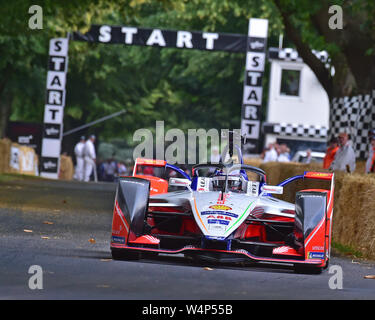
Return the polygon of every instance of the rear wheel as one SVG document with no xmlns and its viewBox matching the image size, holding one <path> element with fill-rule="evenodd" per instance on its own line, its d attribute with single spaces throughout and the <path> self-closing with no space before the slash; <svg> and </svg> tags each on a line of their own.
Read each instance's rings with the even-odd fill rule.
<svg viewBox="0 0 375 320">
<path fill-rule="evenodd" d="M 111 249 L 112 255 L 113 260 L 139 260 L 140 258 L 140 254 L 139 252 L 135 250 L 121 249 Z"/>
</svg>

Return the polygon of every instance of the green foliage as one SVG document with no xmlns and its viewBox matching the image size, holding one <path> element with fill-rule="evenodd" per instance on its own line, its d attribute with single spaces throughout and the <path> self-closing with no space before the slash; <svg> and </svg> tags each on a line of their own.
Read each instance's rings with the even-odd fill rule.
<svg viewBox="0 0 375 320">
<path fill-rule="evenodd" d="M 178 127 L 184 130 L 188 128 L 239 128 L 245 58 L 245 54 L 232 54 L 221 52 L 207 52 L 194 50 L 164 49 L 118 45 L 92 44 L 77 42 L 70 42 L 64 129 L 68 130 L 126 108 L 127 113 L 97 125 L 95 129 L 102 138 L 122 137 L 129 141 L 137 128 L 154 128 L 156 120 L 164 120 L 166 128 Z M 91 24 L 127 25 L 182 30 L 197 30 L 247 34 L 249 17 L 269 18 L 269 44 L 276 46 L 278 35 L 284 31 L 279 13 L 273 1 L 265 0 L 119 0 L 115 1 L 97 0 L 46 0 L 37 2 L 21 0 L 3 2 L 0 11 L 0 106 L 5 95 L 11 98 L 11 119 L 42 122 L 44 110 L 46 71 L 49 39 L 53 37 L 64 37 L 71 31 L 86 32 Z M 334 56 L 342 51 L 338 43 L 329 41 L 319 33 L 311 18 L 332 1 L 290 0 L 280 0 L 282 6 L 290 12 L 290 20 L 300 31 L 302 39 L 314 49 L 327 51 Z M 346 7 L 345 15 L 363 16 L 360 28 L 375 35 L 373 19 L 375 8 L 374 0 L 362 1 L 333 1 Z M 43 7 L 43 30 L 29 30 L 28 25 L 28 9 L 34 3 Z M 374 46 L 366 49 L 366 56 L 374 55 Z M 268 83 L 266 72 L 264 82 Z M 2 90 L 1 83 L 6 84 Z"/>
<path fill-rule="evenodd" d="M 165 49 L 70 42 L 64 129 L 68 130 L 125 108 L 128 113 L 95 126 L 96 132 L 100 132 L 101 138 L 123 137 L 129 140 L 136 128 L 154 128 L 156 120 L 164 120 L 166 128 L 178 127 L 184 130 L 188 128 L 239 128 L 245 55 L 219 52 L 205 52 L 193 50 Z M 269 1 L 263 0 L 244 1 L 200 0 L 159 1 L 151 0 L 113 1 L 109 2 L 104 0 L 58 1 L 47 0 L 40 3 L 43 9 L 43 30 L 28 30 L 27 25 L 29 17 L 28 11 L 31 1 L 16 0 L 5 5 L 1 10 L 7 14 L 10 20 L 0 21 L 0 49 L 2 53 L 0 61 L 0 71 L 10 64 L 14 71 L 7 87 L 13 97 L 11 119 L 42 122 L 44 108 L 46 72 L 49 38 L 64 36 L 70 31 L 86 32 L 92 23 L 149 27 L 184 30 L 199 30 L 247 34 L 248 18 L 253 16 L 270 18 L 275 16 L 275 8 Z M 278 18 L 271 20 L 270 31 L 277 34 L 281 24 Z M 6 24 L 11 24 L 13 28 L 8 30 Z"/>
<path fill-rule="evenodd" d="M 367 94 L 373 90 L 375 85 L 372 75 L 375 69 L 375 26 L 374 22 L 375 14 L 375 2 L 371 0 L 323 0 L 319 1 L 301 0 L 273 0 L 278 6 L 279 11 L 283 13 L 284 19 L 293 27 L 286 31 L 300 39 L 312 49 L 319 50 L 325 50 L 329 53 L 332 63 L 336 69 L 336 73 L 332 80 L 327 72 L 325 76 L 313 62 L 307 62 L 317 75 L 330 97 L 357 94 Z M 329 12 L 329 8 L 334 5 L 342 7 L 343 29 L 330 29 L 328 21 L 336 14 L 336 10 Z"/>
</svg>

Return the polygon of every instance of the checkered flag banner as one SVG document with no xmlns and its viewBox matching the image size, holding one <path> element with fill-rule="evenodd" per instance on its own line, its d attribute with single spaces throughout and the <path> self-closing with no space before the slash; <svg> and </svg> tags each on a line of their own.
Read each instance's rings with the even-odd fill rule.
<svg viewBox="0 0 375 320">
<path fill-rule="evenodd" d="M 270 47 L 272 48 L 269 48 L 269 59 L 273 59 L 280 60 L 288 61 L 303 62 L 302 58 L 300 57 L 299 56 L 297 50 L 296 50 L 292 48 L 280 48 L 282 49 Z"/>
<path fill-rule="evenodd" d="M 271 47 L 270 49 L 269 47 L 268 55 L 269 59 L 270 59 L 295 62 L 303 63 L 303 59 L 301 58 L 296 50 L 292 48 L 277 48 Z M 312 50 L 312 52 L 319 60 L 323 62 L 326 68 L 331 70 L 331 75 L 333 76 L 335 72 L 334 68 L 331 64 L 331 60 L 329 57 L 328 53 L 326 51 L 322 51 Z"/>
<path fill-rule="evenodd" d="M 323 126 L 310 125 L 304 124 L 300 124 L 278 123 L 264 123 L 263 127 L 264 133 L 269 134 L 275 134 L 283 136 L 293 137 L 310 138 L 327 139 L 328 135 L 328 128 Z"/>
<path fill-rule="evenodd" d="M 372 94 L 349 97 L 335 98 L 332 101 L 330 113 L 330 127 L 329 138 L 336 137 L 339 133 L 344 132 L 349 133 L 357 158 L 363 159 L 367 159 L 370 144 L 369 139 L 369 132 L 371 129 L 375 129 L 375 90 L 373 90 Z"/>
</svg>

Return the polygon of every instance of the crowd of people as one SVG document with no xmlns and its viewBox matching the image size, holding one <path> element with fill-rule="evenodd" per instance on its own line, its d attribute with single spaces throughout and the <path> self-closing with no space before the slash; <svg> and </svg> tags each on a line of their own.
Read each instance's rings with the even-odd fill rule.
<svg viewBox="0 0 375 320">
<path fill-rule="evenodd" d="M 353 172 L 356 168 L 356 159 L 355 152 L 353 148 L 352 143 L 347 133 L 344 132 L 339 134 L 337 138 L 333 137 L 329 142 L 323 162 L 323 168 L 332 171 L 344 171 L 349 173 Z"/>
<path fill-rule="evenodd" d="M 336 137 L 332 137 L 328 143 L 328 146 L 323 161 L 323 168 L 332 171 L 342 171 L 350 173 L 354 172 L 356 168 L 356 158 L 354 149 L 348 133 L 342 132 Z M 287 162 L 291 161 L 290 154 L 290 150 L 286 144 L 270 143 L 261 155 L 263 162 Z M 369 155 L 366 162 L 365 173 L 375 173 L 375 130 L 371 130 L 369 138 Z M 309 148 L 306 152 L 306 156 L 303 162 L 310 163 L 311 159 L 311 151 Z"/>
<path fill-rule="evenodd" d="M 94 174 L 94 180 L 97 181 L 96 162 L 96 153 L 94 144 L 96 139 L 95 135 L 92 135 L 86 140 L 85 136 L 81 136 L 80 141 L 76 145 L 74 149 L 76 160 L 76 164 L 74 176 L 74 179 L 81 181 L 90 181 L 91 174 Z"/>
<path fill-rule="evenodd" d="M 104 181 L 111 182 L 115 181 L 116 177 L 121 176 L 129 175 L 129 173 L 126 166 L 124 162 L 120 161 L 116 161 L 115 159 L 111 158 L 99 164 L 98 169 L 98 178 L 100 181 Z"/>
<path fill-rule="evenodd" d="M 291 161 L 290 150 L 288 146 L 286 144 L 270 143 L 266 149 L 264 151 L 261 156 L 263 160 L 263 162 L 289 162 Z"/>
<path fill-rule="evenodd" d="M 91 135 L 87 141 L 85 136 L 81 136 L 79 141 L 74 148 L 74 152 L 76 160 L 76 164 L 75 168 L 74 179 L 80 181 L 90 181 L 93 176 L 94 181 L 114 181 L 117 176 L 125 175 L 129 173 L 128 172 L 124 162 L 116 161 L 112 158 L 100 163 L 97 163 L 95 147 L 95 143 L 96 139 L 95 135 Z"/>
<path fill-rule="evenodd" d="M 128 170 L 124 162 L 111 158 L 97 164 L 94 144 L 96 139 L 95 135 L 91 135 L 87 140 L 83 135 L 74 148 L 76 160 L 74 179 L 81 181 L 90 181 L 93 174 L 95 181 L 114 181 L 118 176 L 131 175 L 131 171 Z M 329 142 L 323 161 L 323 168 L 332 171 L 342 171 L 350 173 L 354 172 L 356 168 L 356 158 L 354 149 L 348 133 L 342 132 L 336 137 L 332 137 Z M 290 148 L 285 143 L 279 144 L 275 142 L 268 145 L 261 155 L 263 162 L 291 162 Z M 375 173 L 375 130 L 371 130 L 369 138 L 369 153 L 365 168 L 365 173 Z M 311 150 L 307 149 L 303 162 L 310 163 L 311 157 Z"/>
</svg>

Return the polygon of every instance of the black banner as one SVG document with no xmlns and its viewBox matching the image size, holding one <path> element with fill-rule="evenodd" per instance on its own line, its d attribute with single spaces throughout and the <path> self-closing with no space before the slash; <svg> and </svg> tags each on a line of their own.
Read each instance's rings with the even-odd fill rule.
<svg viewBox="0 0 375 320">
<path fill-rule="evenodd" d="M 48 63 L 48 67 L 46 87 L 46 100 L 44 116 L 43 137 L 41 151 L 41 176 L 46 178 L 57 179 L 58 177 L 60 153 L 61 153 L 61 146 L 63 122 L 63 116 L 65 103 L 66 89 L 66 76 L 68 64 L 68 39 L 64 38 L 55 38 L 50 40 Z"/>
<path fill-rule="evenodd" d="M 262 82 L 266 59 L 266 51 L 268 28 L 268 20 L 252 18 L 249 22 L 248 38 L 246 60 L 245 76 L 241 117 L 241 128 L 242 134 L 246 136 L 246 144 L 243 145 L 243 154 L 248 155 L 260 153 L 260 127 L 263 89 Z"/>
<path fill-rule="evenodd" d="M 40 156 L 41 146 L 41 142 L 43 127 L 41 124 L 35 123 L 19 122 L 9 122 L 7 128 L 6 132 L 6 136 L 12 141 L 16 142 L 21 145 L 25 145 L 35 149 L 36 153 Z"/>
<path fill-rule="evenodd" d="M 41 168 L 42 172 L 56 174 L 58 173 L 59 161 L 59 159 L 54 157 L 42 157 L 41 160 Z"/>
<path fill-rule="evenodd" d="M 85 35 L 77 32 L 72 34 L 72 40 L 102 43 L 160 47 L 203 50 L 214 51 L 224 51 L 245 53 L 247 44 L 247 35 L 223 33 L 192 31 L 184 31 L 168 30 L 122 26 L 92 25 L 89 31 Z"/>
</svg>

